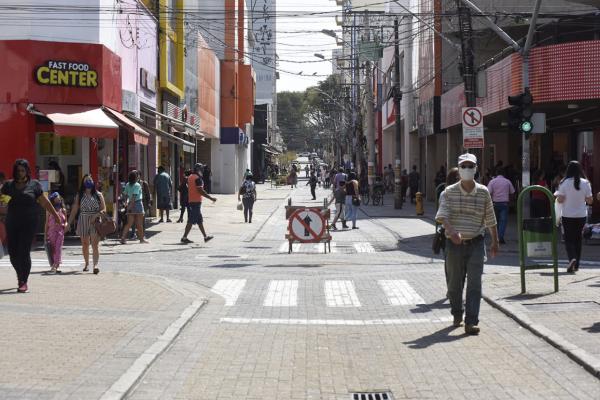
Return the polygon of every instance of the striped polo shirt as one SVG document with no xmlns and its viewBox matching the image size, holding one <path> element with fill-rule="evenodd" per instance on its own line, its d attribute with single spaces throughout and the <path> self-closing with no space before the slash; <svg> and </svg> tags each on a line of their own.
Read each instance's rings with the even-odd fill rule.
<svg viewBox="0 0 600 400">
<path fill-rule="evenodd" d="M 435 218 L 440 223 L 443 218 L 457 231 L 461 233 L 463 239 L 471 239 L 483 234 L 486 228 L 494 227 L 497 223 L 490 194 L 486 186 L 476 183 L 474 189 L 470 192 L 465 191 L 460 182 L 446 188 L 442 193 L 440 197 L 439 208 Z"/>
</svg>

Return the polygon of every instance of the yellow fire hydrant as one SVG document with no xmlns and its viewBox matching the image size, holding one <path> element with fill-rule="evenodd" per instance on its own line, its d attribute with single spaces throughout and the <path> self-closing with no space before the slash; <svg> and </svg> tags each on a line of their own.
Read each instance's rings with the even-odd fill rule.
<svg viewBox="0 0 600 400">
<path fill-rule="evenodd" d="M 424 215 L 424 210 L 422 193 L 421 192 L 417 192 L 415 195 L 416 215 Z"/>
</svg>

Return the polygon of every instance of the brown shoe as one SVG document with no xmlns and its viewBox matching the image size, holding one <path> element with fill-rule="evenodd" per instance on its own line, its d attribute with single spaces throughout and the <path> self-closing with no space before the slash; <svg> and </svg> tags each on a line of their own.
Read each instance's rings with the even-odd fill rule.
<svg viewBox="0 0 600 400">
<path fill-rule="evenodd" d="M 463 319 L 462 321 L 462 316 L 454 316 L 453 325 L 455 327 L 459 327 L 462 325 Z"/>
<path fill-rule="evenodd" d="M 466 324 L 465 327 L 465 333 L 468 335 L 478 335 L 480 331 L 480 329 L 478 326 L 470 324 Z"/>
</svg>

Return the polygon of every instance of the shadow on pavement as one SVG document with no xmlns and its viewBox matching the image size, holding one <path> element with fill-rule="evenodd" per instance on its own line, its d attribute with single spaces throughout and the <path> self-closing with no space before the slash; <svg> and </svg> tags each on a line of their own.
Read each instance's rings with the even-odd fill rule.
<svg viewBox="0 0 600 400">
<path fill-rule="evenodd" d="M 600 333 L 600 322 L 597 322 L 592 325 L 592 326 L 583 328 L 581 329 L 587 331 L 590 333 Z"/>
<path fill-rule="evenodd" d="M 519 294 L 511 296 L 506 297 L 502 298 L 505 300 L 514 301 L 531 300 L 543 297 L 554 294 L 554 292 L 547 292 L 549 293 L 531 294 Z"/>
<path fill-rule="evenodd" d="M 262 267 L 270 267 L 268 268 L 277 267 L 275 268 L 282 267 L 301 268 L 317 268 L 324 267 L 324 265 L 316 264 L 287 264 L 289 265 L 283 264 L 276 264 L 272 265 L 265 265 Z"/>
<path fill-rule="evenodd" d="M 17 288 L 17 287 L 12 287 L 14 288 L 0 289 L 0 295 L 12 295 L 19 294 L 16 292 Z"/>
<path fill-rule="evenodd" d="M 411 313 L 425 313 L 433 311 L 435 309 L 450 309 L 450 305 L 448 304 L 443 304 L 448 300 L 444 298 L 429 304 L 418 304 L 415 306 L 417 307 L 410 310 Z"/>
<path fill-rule="evenodd" d="M 435 344 L 442 343 L 449 343 L 463 338 L 469 336 L 464 333 L 455 336 L 451 336 L 448 334 L 457 329 L 461 329 L 453 326 L 449 326 L 415 340 L 407 342 L 402 342 L 410 348 L 415 349 L 424 349 L 429 347 Z"/>
<path fill-rule="evenodd" d="M 222 268 L 227 269 L 242 268 L 250 266 L 252 266 L 255 264 L 243 264 L 241 263 L 237 264 L 233 263 L 231 264 L 222 264 L 210 265 L 210 268 Z"/>
</svg>

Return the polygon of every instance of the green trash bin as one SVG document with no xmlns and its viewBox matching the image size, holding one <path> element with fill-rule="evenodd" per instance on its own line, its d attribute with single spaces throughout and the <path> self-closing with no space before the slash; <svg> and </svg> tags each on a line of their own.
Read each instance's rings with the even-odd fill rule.
<svg viewBox="0 0 600 400">
<path fill-rule="evenodd" d="M 532 218 L 532 219 L 523 219 L 523 229 L 522 233 L 525 244 L 526 257 L 534 258 L 537 257 L 552 257 L 553 231 L 552 218 Z"/>
</svg>

